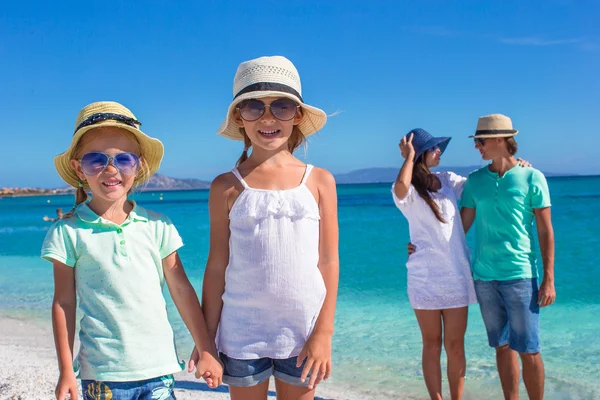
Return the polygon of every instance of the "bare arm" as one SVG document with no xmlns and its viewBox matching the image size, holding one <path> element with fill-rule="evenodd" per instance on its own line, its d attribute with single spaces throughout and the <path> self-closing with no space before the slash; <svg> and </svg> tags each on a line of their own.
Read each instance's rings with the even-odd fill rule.
<svg viewBox="0 0 600 400">
<path fill-rule="evenodd" d="M 468 232 L 472 225 L 475 219 L 476 215 L 476 210 L 477 209 L 473 208 L 462 207 L 460 213 L 463 226 L 465 234 Z"/>
<path fill-rule="evenodd" d="M 76 325 L 75 323 L 77 302 L 75 283 L 74 268 L 68 266 L 61 262 L 53 260 L 54 272 L 54 282 L 55 286 L 52 307 L 52 322 L 56 349 L 58 360 L 60 375 L 59 382 L 56 389 L 56 398 L 60 400 L 65 399 L 69 392 L 71 395 L 71 399 L 77 399 L 78 395 L 77 384 L 73 368 L 73 350 Z"/>
<path fill-rule="evenodd" d="M 201 351 L 207 351 L 216 355 L 215 343 L 210 340 L 200 304 L 195 290 L 191 284 L 185 272 L 180 258 L 177 252 L 174 252 L 162 260 L 162 263 L 166 281 L 172 298 L 197 347 Z"/>
<path fill-rule="evenodd" d="M 298 367 L 306 360 L 300 380 L 304 381 L 310 372 L 310 379 L 308 385 L 309 389 L 314 388 L 321 380 L 329 377 L 332 367 L 331 359 L 335 312 L 338 288 L 339 270 L 337 205 L 336 187 L 334 178 L 329 171 L 318 169 L 314 175 L 317 180 L 318 199 L 320 215 L 319 258 L 318 267 L 322 275 L 326 289 L 326 295 L 313 331 L 297 358 Z"/>
<path fill-rule="evenodd" d="M 337 200 L 337 194 L 335 181 L 333 176 L 328 171 L 323 171 L 324 178 L 322 184 L 319 189 L 319 207 L 321 216 L 320 227 L 319 260 L 318 266 L 323 277 L 327 291 L 324 303 L 315 326 L 315 332 L 329 335 L 333 335 L 334 325 L 334 318 L 338 288 L 339 268 L 339 261 L 338 244 L 339 240 L 338 229 Z"/>
<path fill-rule="evenodd" d="M 225 286 L 225 271 L 229 261 L 229 207 L 226 192 L 229 187 L 226 176 L 222 175 L 215 179 L 211 186 L 209 200 L 210 226 L 210 242 L 209 253 L 204 276 L 202 296 L 202 304 L 210 337 L 214 341 L 216 337 L 217 330 L 220 320 L 223 303 L 222 298 Z"/>
<path fill-rule="evenodd" d="M 222 367 L 218 358 L 214 340 L 211 340 L 200 304 L 195 290 L 191 284 L 185 272 L 180 258 L 177 252 L 173 252 L 168 256 L 164 258 L 162 263 L 166 281 L 172 298 L 186 326 L 191 334 L 198 352 L 197 377 L 202 376 L 206 379 L 209 387 L 214 388 L 220 385 L 222 378 Z"/>
<path fill-rule="evenodd" d="M 542 282 L 540 286 L 538 301 L 540 307 L 544 307 L 550 305 L 555 301 L 556 295 L 554 283 L 554 259 L 555 255 L 554 234 L 551 219 L 551 210 L 549 206 L 545 208 L 535 208 L 534 213 L 536 217 L 536 222 L 540 248 L 543 264 L 544 274 Z"/>
<path fill-rule="evenodd" d="M 412 179 L 415 151 L 412 145 L 413 134 L 411 134 L 408 140 L 404 136 L 399 145 L 402 155 L 405 159 L 405 160 L 398 174 L 394 184 L 394 194 L 400 199 L 404 199 L 408 193 Z"/>
</svg>

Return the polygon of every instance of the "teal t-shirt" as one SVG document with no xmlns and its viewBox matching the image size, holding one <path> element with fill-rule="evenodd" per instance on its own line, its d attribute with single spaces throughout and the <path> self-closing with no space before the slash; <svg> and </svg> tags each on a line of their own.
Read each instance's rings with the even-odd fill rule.
<svg viewBox="0 0 600 400">
<path fill-rule="evenodd" d="M 135 205 L 126 221 L 119 225 L 99 217 L 84 203 L 76 211 L 72 217 L 61 219 L 50 228 L 42 248 L 42 257 L 50 262 L 57 260 L 75 269 L 75 285 L 82 317 L 80 321 L 80 349 L 74 365 L 81 379 L 104 381 L 134 381 L 148 379 L 181 371 L 182 367 L 178 361 L 174 341 L 174 334 L 167 317 L 166 304 L 162 291 L 165 282 L 161 260 L 182 246 L 182 241 L 175 227 L 166 216 Z"/>
<path fill-rule="evenodd" d="M 463 190 L 461 205 L 468 208 L 475 208 L 476 212 L 475 226 L 476 242 L 473 254 L 472 266 L 474 279 L 486 281 L 538 278 L 536 250 L 533 233 L 534 209 L 550 207 L 551 203 L 547 182 L 543 174 L 536 169 L 517 165 L 500 177 L 486 166 L 470 174 Z"/>
</svg>

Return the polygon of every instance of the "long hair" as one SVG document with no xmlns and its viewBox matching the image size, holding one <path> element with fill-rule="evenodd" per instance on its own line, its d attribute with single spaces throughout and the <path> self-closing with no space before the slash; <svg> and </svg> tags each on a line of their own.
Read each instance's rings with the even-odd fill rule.
<svg viewBox="0 0 600 400">
<path fill-rule="evenodd" d="M 306 138 L 298 126 L 299 125 L 294 125 L 292 132 L 288 140 L 288 150 L 292 153 L 306 141 Z M 241 156 L 236 163 L 236 168 L 248 159 L 248 150 L 251 148 L 252 144 L 249 138 L 246 133 L 244 128 L 239 128 L 240 132 L 244 139 L 244 149 Z"/>
<path fill-rule="evenodd" d="M 426 164 L 425 157 L 428 152 L 426 152 L 418 157 L 414 164 L 411 182 L 413 186 L 422 199 L 426 202 L 438 220 L 443 223 L 447 222 L 443 217 L 439 208 L 431 196 L 431 192 L 435 192 L 438 190 L 433 188 L 434 180 L 435 175 L 430 170 Z"/>
</svg>

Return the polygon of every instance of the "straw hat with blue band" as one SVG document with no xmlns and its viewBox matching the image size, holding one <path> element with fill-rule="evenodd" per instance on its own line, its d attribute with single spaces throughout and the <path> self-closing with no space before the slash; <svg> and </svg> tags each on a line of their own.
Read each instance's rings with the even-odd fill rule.
<svg viewBox="0 0 600 400">
<path fill-rule="evenodd" d="M 293 64 L 287 58 L 280 56 L 271 56 L 269 57 L 262 57 L 244 62 L 238 67 L 234 80 L 233 91 L 233 100 L 228 109 L 227 115 L 217 132 L 218 134 L 234 140 L 244 141 L 244 139 L 239 127 L 232 119 L 232 114 L 238 104 L 244 100 L 268 97 L 280 98 L 285 97 L 293 100 L 301 106 L 303 117 L 298 126 L 305 137 L 317 132 L 325 125 L 327 117 L 324 111 L 304 103 L 300 79 L 298 72 Z"/>
<path fill-rule="evenodd" d="M 407 141 L 412 133 L 413 135 L 412 144 L 415 150 L 415 161 L 426 151 L 435 148 L 439 148 L 442 154 L 444 152 L 448 144 L 451 139 L 450 137 L 435 137 L 423 129 L 419 128 L 411 130 L 406 136 Z"/>
<path fill-rule="evenodd" d="M 490 114 L 479 118 L 475 134 L 468 138 L 482 138 L 505 137 L 510 137 L 515 136 L 518 132 L 518 130 L 513 129 L 512 122 L 509 117 L 501 114 Z"/>
<path fill-rule="evenodd" d="M 90 104 L 82 109 L 77 117 L 74 132 L 70 146 L 65 152 L 55 157 L 54 162 L 58 173 L 64 181 L 75 188 L 79 187 L 80 180 L 76 173 L 71 166 L 71 159 L 75 158 L 73 152 L 83 135 L 90 130 L 101 127 L 117 127 L 131 132 L 136 138 L 140 146 L 141 153 L 149 169 L 148 173 L 142 169 L 136 178 L 134 185 L 140 185 L 149 179 L 160 167 L 164 151 L 162 143 L 157 139 L 149 137 L 138 128 L 141 124 L 130 110 L 117 102 L 103 101 Z M 84 188 L 88 185 L 84 182 Z"/>
</svg>

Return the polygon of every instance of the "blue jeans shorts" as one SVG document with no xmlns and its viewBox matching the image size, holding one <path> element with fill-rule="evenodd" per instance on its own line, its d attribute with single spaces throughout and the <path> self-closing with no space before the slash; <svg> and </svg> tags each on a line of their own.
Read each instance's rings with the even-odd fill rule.
<svg viewBox="0 0 600 400">
<path fill-rule="evenodd" d="M 106 400 L 110 399 L 115 400 L 153 400 L 157 399 L 166 400 L 175 400 L 174 389 L 174 379 L 172 375 L 164 376 L 146 380 L 125 382 L 106 382 L 87 380 L 82 380 L 83 400 Z"/>
<path fill-rule="evenodd" d="M 296 386 L 308 386 L 308 376 L 304 383 L 300 379 L 305 362 L 299 367 L 296 367 L 297 357 L 285 359 L 278 359 L 264 358 L 247 360 L 235 359 L 230 357 L 223 353 L 219 353 L 220 358 L 224 365 L 223 382 L 234 387 L 249 387 L 257 385 L 267 380 L 272 376 L 286 383 Z"/>
<path fill-rule="evenodd" d="M 483 319 L 487 333 L 489 345 L 493 347 L 499 347 L 508 344 L 510 348 L 520 353 L 536 353 L 540 351 L 538 290 L 537 279 L 522 279 L 503 281 L 488 281 L 474 280 L 475 288 Z"/>
</svg>

